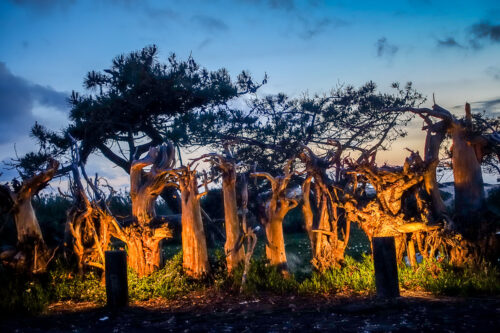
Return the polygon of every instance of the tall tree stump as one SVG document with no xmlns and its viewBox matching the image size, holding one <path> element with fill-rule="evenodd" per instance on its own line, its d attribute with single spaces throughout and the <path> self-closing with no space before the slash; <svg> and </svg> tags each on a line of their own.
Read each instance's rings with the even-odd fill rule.
<svg viewBox="0 0 500 333">
<path fill-rule="evenodd" d="M 396 254 L 394 237 L 373 237 L 373 253 L 375 273 L 375 280 L 377 297 L 384 298 L 394 298 L 400 296 L 399 290 L 398 277 L 396 258 Z"/>
<path fill-rule="evenodd" d="M 127 306 L 128 302 L 128 293 L 127 270 L 127 260 L 125 251 L 105 251 L 105 276 L 106 284 L 107 306 L 111 308 L 115 308 Z"/>
</svg>

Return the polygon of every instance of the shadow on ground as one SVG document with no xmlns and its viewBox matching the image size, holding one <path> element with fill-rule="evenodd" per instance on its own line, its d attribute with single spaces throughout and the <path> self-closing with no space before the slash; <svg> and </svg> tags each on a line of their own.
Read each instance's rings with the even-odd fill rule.
<svg viewBox="0 0 500 333">
<path fill-rule="evenodd" d="M 259 330 L 263 332 L 302 331 L 374 332 L 423 331 L 496 331 L 500 324 L 500 298 L 437 298 L 422 294 L 418 295 L 410 295 L 391 301 L 378 300 L 371 297 L 353 296 L 319 297 L 302 297 L 267 295 L 243 297 L 226 294 L 206 293 L 194 293 L 177 300 L 157 300 L 133 303 L 130 307 L 117 311 L 111 311 L 107 308 L 90 303 L 60 303 L 52 305 L 46 314 L 37 317 L 4 319 L 0 326 L 1 332 L 135 332 L 156 331 L 179 332 L 254 332 Z"/>
</svg>

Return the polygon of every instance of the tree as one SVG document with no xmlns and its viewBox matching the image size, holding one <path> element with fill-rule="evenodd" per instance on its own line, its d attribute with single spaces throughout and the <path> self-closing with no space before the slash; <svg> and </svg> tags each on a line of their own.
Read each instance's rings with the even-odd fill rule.
<svg viewBox="0 0 500 333">
<path fill-rule="evenodd" d="M 205 159 L 215 166 L 222 176 L 222 188 L 224 207 L 224 215 L 226 235 L 226 239 L 224 247 L 228 272 L 231 273 L 245 258 L 245 252 L 242 243 L 242 228 L 238 216 L 238 211 L 236 193 L 236 163 L 226 144 L 226 152 L 225 156 L 214 153 L 202 155 L 199 159 Z"/>
<path fill-rule="evenodd" d="M 472 115 L 470 105 L 466 102 L 465 109 L 465 115 L 462 119 L 455 117 L 452 113 L 436 104 L 431 108 L 392 108 L 387 111 L 394 112 L 411 112 L 417 114 L 424 120 L 425 124 L 423 129 L 427 130 L 426 149 L 426 156 L 431 156 L 436 160 L 443 141 L 447 135 L 451 138 L 452 146 L 450 151 L 454 178 L 455 198 L 455 213 L 450 227 L 467 238 L 476 240 L 484 236 L 492 227 L 491 225 L 485 229 L 479 225 L 484 222 L 479 216 L 484 216 L 485 208 L 485 202 L 484 185 L 482 175 L 481 163 L 486 160 L 490 166 L 496 164 L 492 160 L 499 157 L 500 147 L 500 137 L 498 133 L 498 120 L 485 118 L 478 114 Z M 437 210 L 444 211 L 443 205 L 438 202 L 435 206 Z M 433 183 L 434 174 L 429 179 L 429 187 Z"/>
<path fill-rule="evenodd" d="M 172 236 L 171 231 L 165 223 L 151 223 L 155 216 L 154 201 L 159 194 L 161 187 L 168 183 L 165 178 L 170 166 L 172 165 L 173 153 L 171 146 L 151 147 L 147 156 L 133 163 L 131 175 L 132 191 L 132 202 L 135 219 L 127 224 L 119 224 L 111 213 L 103 196 L 97 185 L 97 178 L 94 184 L 87 176 L 84 165 L 80 159 L 78 143 L 73 138 L 71 167 L 72 173 L 71 190 L 75 201 L 68 213 L 67 227 L 72 237 L 73 250 L 78 259 L 79 270 L 83 271 L 84 266 L 91 266 L 104 270 L 104 252 L 109 249 L 112 238 L 119 239 L 126 244 L 128 265 L 140 276 L 148 275 L 160 267 L 160 241 Z M 93 199 L 89 201 L 89 196 L 85 190 L 79 169 L 93 195 Z M 152 163 L 152 169 L 148 172 L 143 172 L 142 168 Z"/>
<path fill-rule="evenodd" d="M 271 188 L 271 194 L 265 205 L 265 213 L 262 219 L 262 224 L 264 225 L 266 234 L 266 256 L 272 266 L 277 267 L 286 277 L 288 270 L 283 231 L 283 219 L 289 211 L 298 205 L 297 200 L 288 196 L 287 187 L 294 173 L 291 169 L 293 161 L 291 159 L 285 168 L 283 176 L 278 176 L 274 177 L 265 172 L 255 172 L 250 175 L 252 177 L 262 177 L 269 181 Z"/>
<path fill-rule="evenodd" d="M 14 182 L 14 187 L 13 189 L 6 185 L 0 185 L 0 199 L 2 211 L 12 213 L 14 217 L 17 233 L 17 242 L 16 249 L 4 252 L 0 254 L 0 259 L 5 262 L 19 269 L 34 273 L 44 272 L 48 264 L 53 257 L 54 251 L 49 250 L 45 242 L 34 210 L 32 204 L 32 198 L 42 190 L 54 176 L 59 166 L 59 162 L 55 160 L 50 160 L 45 169 L 29 178 L 24 179 L 21 184 Z"/>
<path fill-rule="evenodd" d="M 239 160 L 248 165 L 258 164 L 260 170 L 273 173 L 280 172 L 289 159 L 300 153 L 304 144 L 325 153 L 330 147 L 328 141 L 333 139 L 340 143 L 346 153 L 350 151 L 357 154 L 367 150 L 387 149 L 391 142 L 406 135 L 405 127 L 412 118 L 412 115 L 402 113 L 394 114 L 379 111 L 384 108 L 420 105 L 424 100 L 423 96 L 414 90 L 410 82 L 404 87 L 393 84 L 395 94 L 383 94 L 377 91 L 376 85 L 371 81 L 357 89 L 351 86 L 343 86 L 331 91 L 328 95 L 305 96 L 293 99 L 283 94 L 272 95 L 247 99 L 247 108 L 229 107 L 217 110 L 206 109 L 198 114 L 198 119 L 190 129 L 195 131 L 199 144 L 211 145 L 214 150 L 220 150 L 226 140 L 231 140 L 238 143 L 235 153 Z"/>
<path fill-rule="evenodd" d="M 423 97 L 408 84 L 403 89 L 397 84 L 392 85 L 396 91 L 395 95 L 377 93 L 375 84 L 370 82 L 358 89 L 351 87 L 341 87 L 328 95 L 291 99 L 282 94 L 251 100 L 246 114 L 235 113 L 233 125 L 220 128 L 216 127 L 218 134 L 211 135 L 212 140 L 219 138 L 231 139 L 239 143 L 236 154 L 239 159 L 249 164 L 257 164 L 260 170 L 266 171 L 270 174 L 275 173 L 291 158 L 299 157 L 305 169 L 306 179 L 303 184 L 302 210 L 305 218 L 305 228 L 308 232 L 313 252 L 313 263 L 317 269 L 322 270 L 342 264 L 345 249 L 348 243 L 350 227 L 350 220 L 345 218 L 344 205 L 347 201 L 343 191 L 349 179 L 344 163 L 346 156 L 353 155 L 361 159 L 374 155 L 378 150 L 387 148 L 391 141 L 406 134 L 404 127 L 411 119 L 411 115 L 383 113 L 379 109 L 392 105 L 414 105 L 423 102 Z M 248 119 L 254 119 L 255 129 L 247 125 Z"/>
<path fill-rule="evenodd" d="M 153 146 L 159 145 L 168 140 L 172 141 L 176 147 L 191 145 L 195 140 L 196 133 L 189 129 L 197 119 L 195 113 L 211 109 L 215 114 L 230 101 L 251 92 L 255 92 L 261 86 L 254 83 L 248 73 L 242 72 L 234 83 L 225 69 L 210 71 L 201 67 L 190 57 L 185 61 L 179 61 L 173 53 L 166 64 L 158 61 L 158 48 L 154 45 L 126 55 L 121 55 L 113 59 L 111 67 L 101 72 L 97 71 L 90 71 L 83 81 L 88 94 L 83 94 L 73 91 L 69 100 L 71 107 L 69 124 L 62 135 L 49 131 L 37 123 L 32 130 L 32 134 L 39 142 L 40 152 L 27 155 L 17 163 L 20 169 L 28 171 L 36 170 L 45 158 L 69 153 L 71 143 L 66 134 L 68 133 L 81 143 L 81 158 L 84 164 L 92 153 L 99 153 L 127 173 L 131 171 L 132 161 L 137 160 Z M 173 200 L 173 193 L 163 194 L 173 211 L 180 209 L 177 200 Z"/>
<path fill-rule="evenodd" d="M 177 179 L 181 193 L 182 213 L 182 239 L 183 261 L 183 267 L 186 273 L 195 278 L 200 278 L 207 274 L 210 270 L 206 240 L 202 219 L 200 201 L 201 197 L 207 194 L 208 190 L 207 187 L 205 192 L 199 193 L 198 189 L 197 174 L 196 170 L 192 170 L 191 165 L 186 165 L 171 172 Z"/>
</svg>

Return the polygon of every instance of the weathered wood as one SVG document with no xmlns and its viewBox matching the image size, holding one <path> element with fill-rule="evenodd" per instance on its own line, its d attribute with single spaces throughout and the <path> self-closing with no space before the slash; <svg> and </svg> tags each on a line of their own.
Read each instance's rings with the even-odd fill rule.
<svg viewBox="0 0 500 333">
<path fill-rule="evenodd" d="M 261 172 L 251 173 L 250 177 L 262 177 L 267 179 L 271 184 L 272 193 L 266 204 L 265 215 L 262 219 L 266 234 L 267 241 L 266 246 L 266 257 L 269 261 L 271 265 L 277 267 L 284 277 L 289 276 L 288 270 L 283 231 L 283 220 L 287 213 L 298 205 L 297 200 L 287 197 L 286 189 L 293 174 L 290 169 L 292 160 L 290 160 L 285 168 L 285 176 L 272 177 L 269 173 Z"/>
<path fill-rule="evenodd" d="M 396 258 L 396 253 L 394 237 L 374 237 L 372 241 L 373 254 L 375 271 L 375 278 L 377 297 L 386 298 L 392 298 L 400 296 L 398 280 L 398 276 Z"/>
<path fill-rule="evenodd" d="M 106 284 L 107 306 L 113 308 L 128 306 L 128 291 L 127 268 L 127 263 L 126 252 L 122 251 L 105 251 L 105 276 Z"/>
<path fill-rule="evenodd" d="M 200 200 L 204 193 L 198 193 L 198 187 L 196 171 L 188 169 L 190 167 L 180 168 L 179 180 L 179 184 L 181 192 L 182 208 L 182 239 L 183 261 L 184 272 L 194 278 L 200 278 L 207 274 L 210 269 L 207 250 L 206 238 L 202 221 L 201 209 L 200 204 Z"/>
</svg>

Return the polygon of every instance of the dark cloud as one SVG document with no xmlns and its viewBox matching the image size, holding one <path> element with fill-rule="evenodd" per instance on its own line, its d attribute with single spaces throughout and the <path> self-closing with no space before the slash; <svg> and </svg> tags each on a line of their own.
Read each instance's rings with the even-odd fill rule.
<svg viewBox="0 0 500 333">
<path fill-rule="evenodd" d="M 494 43 L 500 43 L 500 24 L 495 25 L 487 21 L 482 21 L 482 22 L 472 25 L 469 30 L 472 36 L 472 40 L 475 41 L 487 40 Z"/>
<path fill-rule="evenodd" d="M 449 48 L 464 48 L 464 46 L 457 42 L 455 38 L 451 37 L 447 37 L 449 38 L 442 39 L 438 39 L 437 41 L 437 45 L 438 47 Z"/>
<path fill-rule="evenodd" d="M 486 74 L 487 74 L 496 80 L 500 80 L 500 68 L 493 66 L 488 66 L 490 67 L 486 68 Z"/>
<path fill-rule="evenodd" d="M 486 114 L 492 116 L 500 116 L 500 97 L 496 97 L 498 98 L 493 98 L 488 100 L 478 101 L 472 102 L 470 103 L 473 110 L 478 111 L 486 111 Z M 464 105 L 458 105 L 453 107 L 453 109 L 460 110 L 464 110 Z"/>
<path fill-rule="evenodd" d="M 50 87 L 34 84 L 20 77 L 16 76 L 10 72 L 5 63 L 0 62 L 0 144 L 12 142 L 15 138 L 25 136 L 37 118 L 33 114 L 34 105 L 38 105 L 55 108 L 59 110 L 67 110 L 67 94 L 56 91 Z"/>
<path fill-rule="evenodd" d="M 437 39 L 437 46 L 443 48 L 451 48 L 467 50 L 470 49 L 474 50 L 478 50 L 484 47 L 486 43 L 500 43 L 500 24 L 493 24 L 488 21 L 481 21 L 465 28 L 465 35 L 467 36 L 461 43 L 452 37 L 448 37 L 443 39 Z"/>
<path fill-rule="evenodd" d="M 383 37 L 379 39 L 378 40 L 375 44 L 377 55 L 377 57 L 387 57 L 391 58 L 392 57 L 398 52 L 399 48 L 395 45 L 388 42 L 386 37 Z"/>
<path fill-rule="evenodd" d="M 221 20 L 210 16 L 202 15 L 197 15 L 192 17 L 192 20 L 200 25 L 205 29 L 210 32 L 219 32 L 226 31 L 230 28 Z"/>
</svg>

